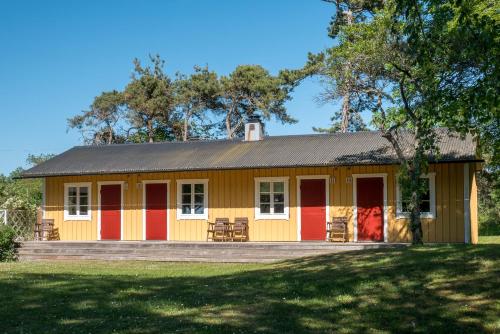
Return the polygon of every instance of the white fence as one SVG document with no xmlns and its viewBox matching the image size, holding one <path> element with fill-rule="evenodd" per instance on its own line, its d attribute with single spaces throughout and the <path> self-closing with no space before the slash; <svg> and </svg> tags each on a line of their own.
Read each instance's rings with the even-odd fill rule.
<svg viewBox="0 0 500 334">
<path fill-rule="evenodd" d="M 34 228 L 36 221 L 36 212 L 32 212 L 29 210 L 22 210 L 0 209 L 0 224 L 8 225 L 13 228 L 17 236 L 17 240 L 32 240 L 34 235 Z"/>
</svg>

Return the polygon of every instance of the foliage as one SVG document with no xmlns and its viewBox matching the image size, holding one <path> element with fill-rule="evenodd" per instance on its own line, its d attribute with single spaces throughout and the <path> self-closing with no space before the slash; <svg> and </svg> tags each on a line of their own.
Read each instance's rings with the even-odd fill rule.
<svg viewBox="0 0 500 334">
<path fill-rule="evenodd" d="M 208 121 L 207 112 L 210 108 L 214 108 L 215 102 L 220 91 L 220 85 L 216 72 L 209 71 L 208 67 L 200 67 L 196 66 L 194 74 L 187 76 L 181 73 L 176 73 L 176 79 L 174 83 L 177 114 L 178 127 L 182 134 L 182 140 L 185 141 L 191 137 L 210 136 L 209 133 L 213 126 Z"/>
<path fill-rule="evenodd" d="M 375 6 L 362 1 L 342 2 L 344 7 L 337 5 L 337 10 L 348 11 L 356 6 L 362 17 L 347 24 L 341 19 L 334 19 L 330 30 L 336 39 L 336 45 L 327 51 L 326 55 L 311 57 L 307 66 L 313 66 L 315 59 L 330 61 L 334 65 L 326 68 L 340 69 L 340 72 L 324 72 L 337 86 L 335 92 L 340 96 L 346 95 L 339 90 L 347 79 L 351 91 L 357 92 L 359 111 L 372 111 L 372 123 L 393 146 L 401 165 L 399 183 L 411 193 L 409 205 L 413 243 L 422 243 L 422 237 L 419 204 L 424 188 L 420 175 L 426 172 L 430 153 L 438 156 L 436 127 L 445 126 L 464 135 L 472 131 L 482 141 L 486 138 L 493 142 L 489 147 L 498 147 L 499 137 L 494 138 L 483 133 L 486 127 L 489 132 L 498 133 L 498 62 L 500 58 L 498 44 L 498 5 L 489 0 L 479 0 L 466 2 L 389 0 Z M 341 64 L 349 64 L 349 68 L 342 67 Z"/>
<path fill-rule="evenodd" d="M 124 141 L 123 136 L 119 134 L 117 127 L 119 121 L 123 116 L 123 108 L 124 98 L 123 94 L 115 90 L 108 92 L 104 92 L 95 98 L 88 111 L 84 111 L 80 114 L 68 119 L 68 127 L 75 128 L 82 132 L 85 142 L 91 144 L 108 144 L 122 142 Z"/>
<path fill-rule="evenodd" d="M 16 255 L 15 231 L 9 226 L 3 225 L 0 224 L 0 262 L 12 261 L 15 259 Z"/>
<path fill-rule="evenodd" d="M 8 302 L 0 304 L 3 331 L 10 333 L 168 333 L 172 332 L 193 333 L 459 333 L 493 333 L 499 331 L 500 249 L 499 245 L 452 245 L 361 251 L 324 255 L 272 264 L 174 263 L 110 261 L 106 262 L 84 261 L 6 263 L 0 265 L 0 296 Z"/>
<path fill-rule="evenodd" d="M 500 172 L 497 170 L 492 170 L 491 168 L 487 168 L 478 174 L 478 179 L 479 200 L 479 234 L 484 236 L 493 235 L 500 235 Z"/>
<path fill-rule="evenodd" d="M 127 118 L 131 126 L 127 132 L 135 131 L 137 141 L 143 141 L 142 136 L 149 142 L 165 140 L 172 135 L 172 125 L 170 121 L 174 110 L 174 88 L 171 80 L 163 71 L 164 61 L 158 56 L 150 58 L 153 67 L 143 67 L 138 59 L 134 59 L 135 70 L 132 79 L 123 92 L 124 100 L 127 107 Z"/>
<path fill-rule="evenodd" d="M 117 91 L 105 92 L 95 98 L 89 110 L 68 119 L 68 127 L 83 132 L 85 142 L 91 144 L 108 144 L 126 142 L 147 142 L 171 140 L 187 140 L 191 138 L 212 138 L 224 134 L 228 139 L 242 135 L 244 121 L 248 118 L 257 115 L 262 116 L 263 121 L 268 121 L 273 118 L 285 124 L 297 122 L 286 111 L 285 102 L 291 99 L 291 93 L 297 82 L 281 75 L 274 76 L 262 67 L 257 65 L 242 65 L 226 76 L 219 76 L 207 67 L 194 66 L 194 73 L 188 75 L 178 72 L 172 80 L 164 70 L 164 62 L 158 55 L 150 58 L 151 66 L 143 66 L 138 59 L 134 60 L 135 70 L 130 82 L 122 92 Z"/>
<path fill-rule="evenodd" d="M 290 91 L 279 76 L 271 76 L 269 72 L 259 65 L 240 65 L 231 73 L 227 76 L 220 77 L 220 92 L 216 102 L 215 112 L 223 116 L 223 121 L 220 125 L 226 132 L 227 138 L 234 138 L 242 135 L 244 122 L 250 117 L 255 116 L 260 116 L 264 120 L 269 120 L 273 117 L 284 124 L 288 124 L 297 122 L 287 112 L 285 104 L 290 98 Z"/>
</svg>

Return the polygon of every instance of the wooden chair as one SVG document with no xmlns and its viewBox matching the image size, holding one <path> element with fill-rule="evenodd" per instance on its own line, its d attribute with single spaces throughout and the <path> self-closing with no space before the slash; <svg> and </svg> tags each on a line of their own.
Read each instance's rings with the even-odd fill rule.
<svg viewBox="0 0 500 334">
<path fill-rule="evenodd" d="M 52 234 L 54 227 L 54 219 L 40 219 L 42 220 L 36 222 L 35 224 L 34 233 L 34 240 L 37 241 L 46 241 L 51 239 Z"/>
<path fill-rule="evenodd" d="M 244 241 L 248 241 L 248 218 L 246 217 L 237 217 L 239 218 L 235 218 L 235 222 L 233 226 L 232 233 L 232 241 L 239 240 L 240 242 Z"/>
<path fill-rule="evenodd" d="M 214 233 L 215 232 L 214 225 L 216 225 L 212 222 L 208 222 L 207 233 L 206 241 L 213 241 Z"/>
<path fill-rule="evenodd" d="M 213 231 L 212 240 L 215 241 L 223 241 L 223 242 L 231 239 L 231 234 L 230 223 L 228 218 L 216 218 L 214 223 L 213 226 Z"/>
<path fill-rule="evenodd" d="M 347 224 L 348 220 L 347 217 L 334 217 L 331 222 L 327 222 L 327 231 L 326 240 L 329 241 L 337 241 L 346 242 L 347 240 Z"/>
</svg>

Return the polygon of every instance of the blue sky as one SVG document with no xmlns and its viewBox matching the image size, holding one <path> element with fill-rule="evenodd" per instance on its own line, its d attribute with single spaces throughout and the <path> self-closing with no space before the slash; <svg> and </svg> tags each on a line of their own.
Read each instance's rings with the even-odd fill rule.
<svg viewBox="0 0 500 334">
<path fill-rule="evenodd" d="M 160 54 L 166 61 L 166 71 L 172 74 L 178 71 L 190 73 L 194 65 L 207 65 L 220 74 L 228 74 L 239 64 L 260 64 L 275 74 L 280 68 L 296 68 L 303 65 L 309 51 L 317 52 L 332 44 L 326 32 L 333 6 L 319 0 L 248 0 L 116 1 L 4 1 L 0 2 L 0 173 L 7 174 L 18 166 L 24 166 L 27 154 L 58 153 L 82 143 L 78 131 L 67 131 L 67 119 L 89 106 L 95 96 L 106 90 L 121 89 L 125 86 L 133 69 L 132 61 L 135 57 L 145 60 L 149 54 Z M 308 80 L 297 89 L 287 106 L 290 113 L 300 121 L 294 125 L 269 124 L 267 128 L 270 135 L 312 133 L 312 126 L 326 126 L 335 106 L 318 106 L 314 99 L 321 90 L 318 80 Z"/>
</svg>

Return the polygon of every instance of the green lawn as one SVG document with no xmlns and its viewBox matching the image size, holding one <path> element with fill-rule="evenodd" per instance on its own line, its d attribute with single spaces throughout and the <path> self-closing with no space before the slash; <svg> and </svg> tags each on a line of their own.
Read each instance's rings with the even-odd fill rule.
<svg viewBox="0 0 500 334">
<path fill-rule="evenodd" d="M 482 244 L 499 244 L 500 246 L 500 235 L 495 235 L 497 236 L 479 236 L 479 243 Z"/>
<path fill-rule="evenodd" d="M 372 251 L 361 251 L 289 261 L 277 264 L 256 265 L 122 262 L 52 262 L 0 264 L 0 332 L 13 333 L 194 333 L 324 333 L 343 332 L 372 333 L 401 333 L 406 332 L 429 333 L 463 333 L 500 332 L 500 245 L 485 245 L 471 246 L 458 245 Z"/>
</svg>

